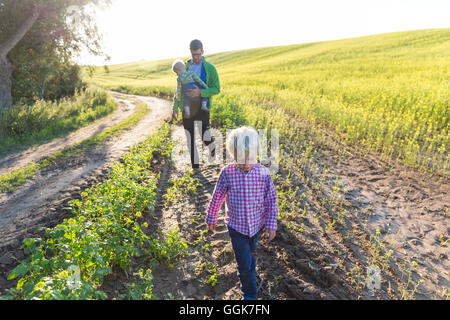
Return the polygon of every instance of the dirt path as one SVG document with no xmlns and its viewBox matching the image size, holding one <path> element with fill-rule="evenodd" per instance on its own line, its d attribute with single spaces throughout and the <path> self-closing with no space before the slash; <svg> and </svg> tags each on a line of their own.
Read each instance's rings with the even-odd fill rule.
<svg viewBox="0 0 450 320">
<path fill-rule="evenodd" d="M 71 199 L 81 199 L 80 195 L 83 190 L 100 180 L 112 162 L 117 160 L 135 144 L 144 140 L 162 121 L 170 119 L 171 111 L 171 105 L 169 101 L 156 98 L 114 94 L 122 110 L 129 116 L 133 113 L 135 107 L 133 102 L 120 98 L 127 97 L 147 104 L 151 111 L 140 120 L 138 124 L 121 135 L 110 139 L 102 145 L 97 147 L 77 159 L 70 159 L 43 171 L 12 193 L 0 195 L 0 288 L 5 284 L 6 272 L 11 264 L 14 264 L 23 257 L 21 250 L 17 250 L 22 240 L 30 231 L 34 231 L 37 226 L 53 226 L 60 222 L 71 211 L 67 204 Z M 69 141 L 69 139 L 60 141 L 66 146 L 84 139 L 124 118 L 116 116 L 101 124 L 95 124 L 96 128 L 87 129 Z M 23 156 L 16 156 L 23 161 L 34 161 L 40 156 L 34 151 L 25 151 Z M 50 154 L 40 149 L 40 154 Z M 53 153 L 55 149 L 52 143 L 50 147 Z"/>
<path fill-rule="evenodd" d="M 112 114 L 74 132 L 64 137 L 56 139 L 50 142 L 18 152 L 8 155 L 0 159 L 0 176 L 19 168 L 23 168 L 31 163 L 36 162 L 57 152 L 62 150 L 67 147 L 73 145 L 97 134 L 102 131 L 119 123 L 130 116 L 135 112 L 135 105 L 129 100 L 120 99 L 120 94 L 112 93 L 118 104 L 117 110 Z"/>
<path fill-rule="evenodd" d="M 233 251 L 222 210 L 214 233 L 206 232 L 205 215 L 223 164 L 206 163 L 200 165 L 201 170 L 193 174 L 200 183 L 195 196 L 185 197 L 184 201 L 169 204 L 161 197 L 171 185 L 168 181 L 181 177 L 187 173 L 190 167 L 189 163 L 176 163 L 173 167 L 166 166 L 161 177 L 156 211 L 150 216 L 149 225 L 154 226 L 153 232 L 169 232 L 178 227 L 181 236 L 189 245 L 190 251 L 187 257 L 179 262 L 174 269 L 169 269 L 165 266 L 152 266 L 153 282 L 153 294 L 159 299 L 212 299 L 241 300 L 242 294 Z M 260 284 L 259 299 L 350 299 L 355 297 L 350 289 L 344 286 L 335 273 L 336 267 L 325 266 L 320 272 L 311 268 L 322 253 L 307 245 L 280 225 L 276 238 L 271 244 L 261 237 L 257 253 L 257 262 L 258 284 Z M 183 128 L 177 128 L 172 134 L 172 139 L 182 146 L 186 143 Z M 213 285 L 207 281 L 216 272 L 216 283 Z M 198 136 L 197 147 L 200 151 L 201 142 Z M 209 246 L 205 252 L 205 244 Z"/>
<path fill-rule="evenodd" d="M 161 177 L 157 198 L 157 206 L 155 212 L 150 216 L 149 225 L 154 226 L 152 232 L 162 232 L 167 233 L 178 228 L 181 236 L 189 245 L 190 251 L 186 259 L 182 259 L 176 267 L 171 270 L 164 265 L 152 267 L 152 272 L 154 279 L 153 294 L 159 299 L 167 299 L 174 298 L 203 300 L 204 299 L 240 299 L 239 282 L 234 263 L 234 255 L 228 237 L 228 233 L 223 216 L 219 218 L 215 234 L 202 234 L 206 227 L 204 222 L 205 214 L 222 166 L 217 164 L 211 164 L 201 165 L 201 170 L 193 174 L 200 183 L 196 195 L 188 196 L 174 203 L 168 203 L 162 196 L 170 186 L 169 181 L 184 176 L 190 169 L 190 164 L 188 159 L 187 162 L 175 162 L 174 166 L 166 166 Z M 172 140 L 177 142 L 178 146 L 186 152 L 184 130 L 178 126 L 172 133 Z M 217 284 L 213 286 L 206 282 L 212 274 L 207 271 L 209 264 L 216 265 L 217 279 Z M 204 252 L 201 243 L 209 243 L 211 247 L 210 252 Z M 201 153 L 201 141 L 197 134 L 197 148 Z"/>
<path fill-rule="evenodd" d="M 189 243 L 190 252 L 186 259 L 182 260 L 174 269 L 170 270 L 165 266 L 154 266 L 151 271 L 154 276 L 153 294 L 159 299 L 167 299 L 171 297 L 185 299 L 239 299 L 238 294 L 235 289 L 237 284 L 238 277 L 228 277 L 229 274 L 234 272 L 232 263 L 227 265 L 228 271 L 221 268 L 216 271 L 220 276 L 217 286 L 212 286 L 206 283 L 208 276 L 207 272 L 195 271 L 204 260 L 216 264 L 216 257 L 209 254 L 201 254 L 201 248 L 195 244 L 205 227 L 204 217 L 221 168 L 219 165 L 211 165 L 202 166 L 201 170 L 193 175 L 202 184 L 198 187 L 196 196 L 185 196 L 180 202 L 168 203 L 162 196 L 170 186 L 169 181 L 184 176 L 190 169 L 190 164 L 188 159 L 184 164 L 179 162 L 172 166 L 166 166 L 161 177 L 157 198 L 157 206 L 154 213 L 150 216 L 149 225 L 154 226 L 152 232 L 162 232 L 167 233 L 178 228 L 181 236 Z M 227 239 L 226 227 L 222 217 L 218 222 L 217 231 L 211 244 L 214 248 L 214 252 L 223 250 Z M 172 140 L 177 142 L 178 146 L 185 150 L 185 137 L 183 128 L 179 127 L 172 132 Z M 233 253 L 230 246 L 228 252 L 230 258 L 228 262 L 232 262 Z M 201 142 L 197 133 L 197 147 L 200 153 Z"/>
</svg>

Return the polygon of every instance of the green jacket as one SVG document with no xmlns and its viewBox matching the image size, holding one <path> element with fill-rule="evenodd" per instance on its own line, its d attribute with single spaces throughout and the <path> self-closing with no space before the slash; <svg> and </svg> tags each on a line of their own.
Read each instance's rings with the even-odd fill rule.
<svg viewBox="0 0 450 320">
<path fill-rule="evenodd" d="M 205 69 L 206 73 L 206 83 L 209 89 L 201 89 L 201 97 L 208 97 L 209 101 L 210 109 L 212 106 L 212 96 L 220 93 L 220 84 L 218 74 L 216 68 L 210 63 L 203 59 L 203 65 Z M 173 101 L 173 111 L 182 111 L 183 103 L 183 95 L 181 95 L 181 99 L 178 99 L 175 94 Z M 189 66 L 189 60 L 185 63 L 187 69 Z"/>
</svg>

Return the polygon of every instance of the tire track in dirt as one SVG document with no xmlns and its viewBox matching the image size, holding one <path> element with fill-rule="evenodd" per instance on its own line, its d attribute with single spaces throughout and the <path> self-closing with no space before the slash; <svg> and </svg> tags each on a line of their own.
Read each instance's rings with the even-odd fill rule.
<svg viewBox="0 0 450 320">
<path fill-rule="evenodd" d="M 70 200 L 79 199 L 82 191 L 99 181 L 107 172 L 110 165 L 128 151 L 134 144 L 142 141 L 156 129 L 162 121 L 170 120 L 171 113 L 171 103 L 164 99 L 118 94 L 114 94 L 116 100 L 125 97 L 147 104 L 151 111 L 140 120 L 138 124 L 126 131 L 120 136 L 111 138 L 103 144 L 74 159 L 68 159 L 61 163 L 45 169 L 13 193 L 1 196 L 0 211 L 0 288 L 12 285 L 6 279 L 8 273 L 24 258 L 22 250 L 19 250 L 23 238 L 33 235 L 35 230 L 38 226 L 51 227 L 59 223 L 65 218 L 70 217 L 71 211 L 67 204 Z"/>
</svg>

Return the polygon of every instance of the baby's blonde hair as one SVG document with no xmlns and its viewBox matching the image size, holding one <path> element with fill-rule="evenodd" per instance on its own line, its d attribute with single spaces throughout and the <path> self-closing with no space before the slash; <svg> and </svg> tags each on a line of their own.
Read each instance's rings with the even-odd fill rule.
<svg viewBox="0 0 450 320">
<path fill-rule="evenodd" d="M 175 74 L 176 72 L 176 70 L 182 70 L 186 68 L 185 65 L 185 64 L 181 59 L 177 59 L 173 62 L 172 66 L 172 70 Z"/>
<path fill-rule="evenodd" d="M 249 126 L 245 126 L 232 130 L 227 138 L 226 144 L 227 150 L 234 159 L 234 160 L 240 164 L 245 162 L 245 155 L 248 154 L 248 159 L 255 161 L 259 151 L 259 136 L 255 129 Z"/>
</svg>

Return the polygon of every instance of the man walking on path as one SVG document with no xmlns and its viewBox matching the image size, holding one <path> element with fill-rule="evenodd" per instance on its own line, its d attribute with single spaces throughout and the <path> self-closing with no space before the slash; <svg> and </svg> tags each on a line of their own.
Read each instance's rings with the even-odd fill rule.
<svg viewBox="0 0 450 320">
<path fill-rule="evenodd" d="M 195 144 L 195 138 L 194 133 L 195 123 L 201 123 L 201 128 L 202 140 L 205 146 L 209 147 L 211 159 L 215 157 L 215 149 L 214 138 L 210 134 L 210 112 L 212 105 L 212 97 L 220 92 L 220 83 L 216 68 L 203 57 L 203 46 L 200 40 L 193 40 L 190 44 L 190 48 L 192 59 L 186 62 L 186 66 L 187 70 L 192 71 L 204 82 L 208 85 L 208 89 L 201 89 L 195 85 L 193 90 L 188 90 L 187 95 L 191 98 L 201 97 L 208 98 L 208 111 L 201 109 L 201 103 L 200 99 L 191 101 L 190 106 L 190 117 L 185 116 L 183 105 L 183 94 L 180 99 L 174 96 L 173 105 L 173 114 L 172 119 L 178 120 L 178 112 L 182 110 L 183 121 L 183 125 L 186 135 L 188 148 L 190 153 L 192 168 L 199 168 L 199 160 L 197 150 Z"/>
</svg>

